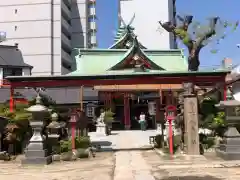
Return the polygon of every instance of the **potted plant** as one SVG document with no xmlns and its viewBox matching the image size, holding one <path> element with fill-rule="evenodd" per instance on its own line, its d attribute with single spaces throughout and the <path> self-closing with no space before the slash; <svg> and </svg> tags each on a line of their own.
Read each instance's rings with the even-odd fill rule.
<svg viewBox="0 0 240 180">
<path fill-rule="evenodd" d="M 114 114 L 111 110 L 107 110 L 105 113 L 104 120 L 104 122 L 106 126 L 106 134 L 109 135 L 111 134 L 112 124 L 114 120 L 114 117 L 113 117 L 115 113 Z"/>
</svg>

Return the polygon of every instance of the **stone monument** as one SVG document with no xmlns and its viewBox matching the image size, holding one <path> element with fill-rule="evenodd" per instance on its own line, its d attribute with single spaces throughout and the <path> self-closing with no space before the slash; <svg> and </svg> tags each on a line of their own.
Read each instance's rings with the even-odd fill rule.
<svg viewBox="0 0 240 180">
<path fill-rule="evenodd" d="M 184 107 L 184 123 L 185 127 L 184 142 L 186 146 L 186 153 L 189 155 L 198 155 L 200 154 L 199 147 L 199 143 L 198 124 L 198 103 L 196 94 L 194 92 L 194 85 L 191 83 L 185 83 L 183 84 L 184 90 L 184 103 L 183 101 Z"/>
<path fill-rule="evenodd" d="M 43 127 L 45 123 L 44 119 L 49 113 L 49 109 L 41 104 L 41 98 L 39 94 L 39 92 L 36 98 L 36 105 L 31 106 L 26 110 L 31 113 L 32 113 L 32 119 L 30 122 L 30 124 L 33 130 L 33 136 L 32 136 L 28 145 L 25 151 L 25 159 L 22 160 L 22 164 L 49 164 L 52 162 L 52 158 L 48 153 L 47 149 L 46 144 L 47 137 L 44 137 L 42 134 Z"/>
<path fill-rule="evenodd" d="M 101 112 L 100 116 L 97 118 L 96 131 L 97 134 L 106 135 L 106 124 L 104 123 L 105 113 L 106 112 Z"/>
</svg>

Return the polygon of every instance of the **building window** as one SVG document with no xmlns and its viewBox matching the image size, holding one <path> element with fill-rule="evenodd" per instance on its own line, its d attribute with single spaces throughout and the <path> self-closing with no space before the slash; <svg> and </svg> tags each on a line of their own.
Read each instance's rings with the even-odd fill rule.
<svg viewBox="0 0 240 180">
<path fill-rule="evenodd" d="M 15 14 L 17 14 L 18 10 L 16 8 L 15 10 Z"/>
<path fill-rule="evenodd" d="M 20 68 L 4 68 L 3 71 L 3 78 L 7 77 L 8 76 L 22 76 L 22 69 Z"/>
<path fill-rule="evenodd" d="M 95 113 L 95 107 L 91 104 L 92 105 L 88 104 L 86 108 L 86 115 L 89 117 L 94 117 Z"/>
</svg>

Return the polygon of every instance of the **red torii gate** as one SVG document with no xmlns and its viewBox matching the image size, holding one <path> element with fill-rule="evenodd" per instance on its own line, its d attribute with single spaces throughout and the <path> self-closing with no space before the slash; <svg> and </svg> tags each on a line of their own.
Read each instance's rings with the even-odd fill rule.
<svg viewBox="0 0 240 180">
<path fill-rule="evenodd" d="M 13 93 L 15 88 L 36 87 L 54 88 L 59 87 L 80 87 L 84 85 L 84 87 L 90 87 L 98 85 L 114 85 L 116 84 L 121 85 L 144 84 L 173 84 L 192 83 L 198 86 L 204 86 L 215 87 L 219 83 L 225 83 L 225 78 L 228 71 L 214 71 L 208 72 L 204 71 L 194 72 L 171 72 L 164 71 L 156 73 L 143 72 L 139 72 L 128 74 L 118 74 L 84 75 L 80 75 L 72 76 L 74 75 L 46 76 L 11 76 L 6 78 L 10 87 L 10 111 L 14 111 L 14 102 Z"/>
</svg>

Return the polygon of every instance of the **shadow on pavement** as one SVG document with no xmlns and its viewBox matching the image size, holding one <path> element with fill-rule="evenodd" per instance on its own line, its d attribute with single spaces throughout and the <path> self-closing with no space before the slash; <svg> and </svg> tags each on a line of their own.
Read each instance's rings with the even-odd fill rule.
<svg viewBox="0 0 240 180">
<path fill-rule="evenodd" d="M 109 135 L 118 135 L 120 133 L 112 133 Z"/>
<path fill-rule="evenodd" d="M 107 141 L 93 141 L 92 143 L 93 147 L 95 145 L 106 146 L 110 146 L 113 144 L 111 142 Z"/>
<path fill-rule="evenodd" d="M 177 176 L 165 177 L 157 180 L 224 180 L 213 176 L 206 175 L 208 176 L 201 176 L 203 177 L 195 176 Z"/>
</svg>

